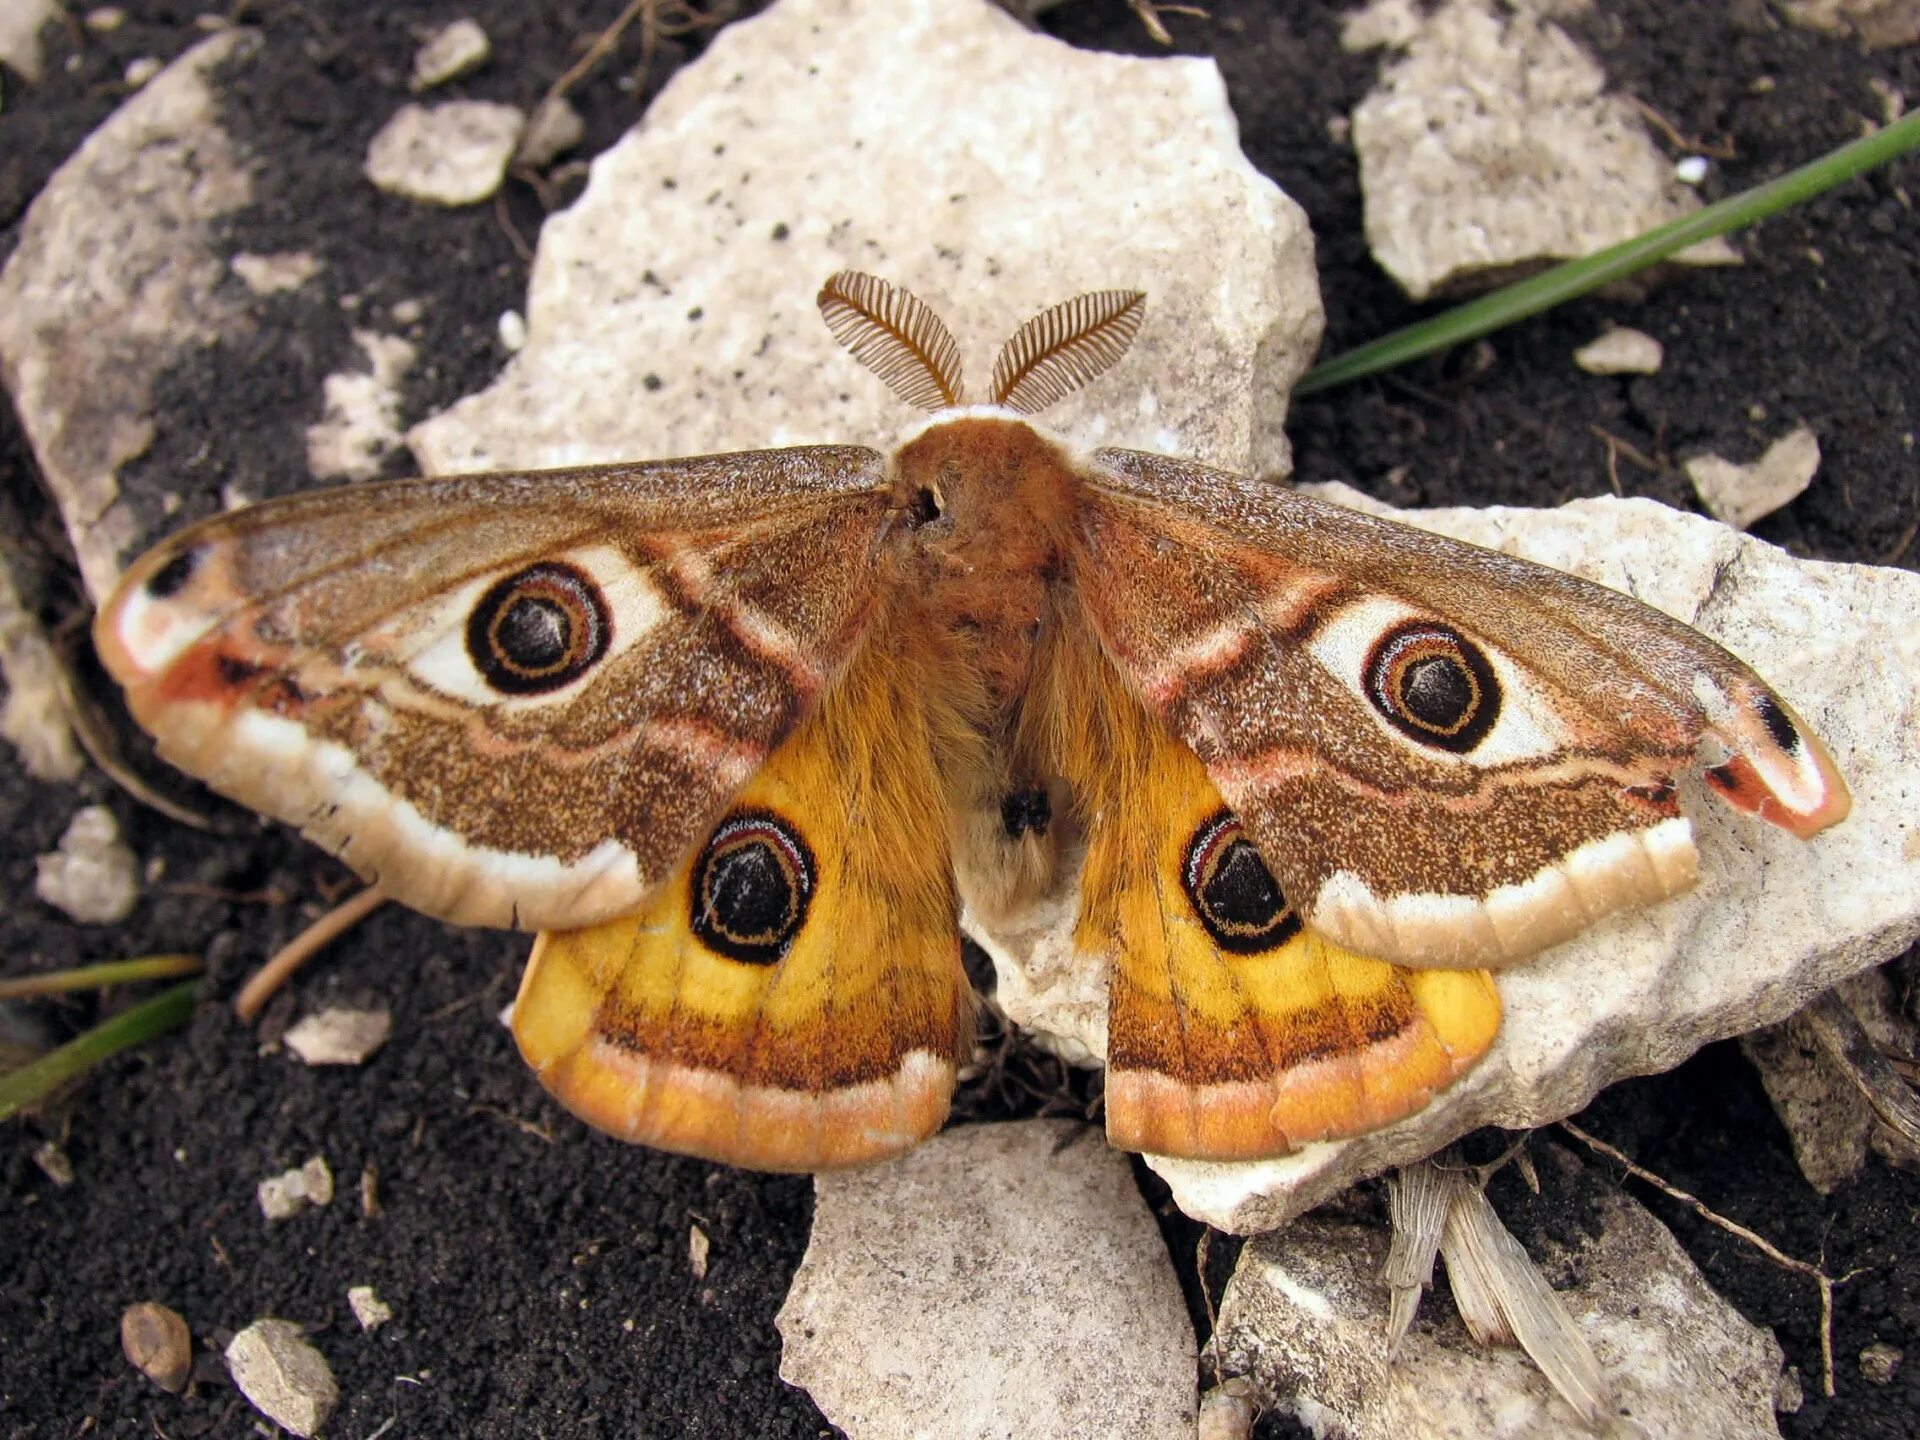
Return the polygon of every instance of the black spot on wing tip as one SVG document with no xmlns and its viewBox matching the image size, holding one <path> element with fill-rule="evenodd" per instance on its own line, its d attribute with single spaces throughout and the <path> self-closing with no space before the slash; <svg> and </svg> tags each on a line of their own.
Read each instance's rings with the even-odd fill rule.
<svg viewBox="0 0 1920 1440">
<path fill-rule="evenodd" d="M 1792 720 L 1774 696 L 1764 692 L 1757 697 L 1755 709 L 1770 736 L 1783 752 L 1796 755 L 1802 747 L 1802 738 Z"/>
<path fill-rule="evenodd" d="M 148 577 L 144 587 L 149 596 L 158 599 L 167 599 L 179 593 L 191 580 L 200 563 L 204 553 L 202 547 L 194 546 L 180 551 Z"/>
</svg>

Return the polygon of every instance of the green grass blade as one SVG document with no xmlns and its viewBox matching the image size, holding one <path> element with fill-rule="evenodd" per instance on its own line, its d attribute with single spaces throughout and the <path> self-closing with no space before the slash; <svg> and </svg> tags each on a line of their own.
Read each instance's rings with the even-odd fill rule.
<svg viewBox="0 0 1920 1440">
<path fill-rule="evenodd" d="M 1806 200 L 1920 146 L 1920 111 L 1762 185 L 1725 199 L 1593 255 L 1572 260 L 1356 348 L 1314 367 L 1294 386 L 1293 395 L 1304 396 L 1383 371 L 1489 333 L 1632 274 L 1698 242 L 1730 233 Z"/>
<path fill-rule="evenodd" d="M 172 987 L 158 995 L 106 1021 L 32 1063 L 0 1077 L 0 1122 L 42 1099 L 68 1081 L 112 1055 L 185 1024 L 195 1007 L 197 983 L 190 981 Z"/>
<path fill-rule="evenodd" d="M 88 989 L 198 974 L 203 967 L 199 957 L 187 954 L 165 954 L 77 967 L 35 975 L 0 978 L 0 1001 L 34 998 Z"/>
</svg>

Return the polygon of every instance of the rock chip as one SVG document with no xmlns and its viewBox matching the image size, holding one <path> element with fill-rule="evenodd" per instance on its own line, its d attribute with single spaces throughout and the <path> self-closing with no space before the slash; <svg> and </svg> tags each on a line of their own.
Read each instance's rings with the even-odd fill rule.
<svg viewBox="0 0 1920 1440">
<path fill-rule="evenodd" d="M 300 1326 L 279 1318 L 258 1319 L 234 1336 L 224 1355 L 236 1386 L 255 1408 L 276 1424 L 298 1437 L 312 1437 L 323 1427 L 339 1401 L 339 1390 L 324 1355 L 307 1341 Z"/>
<path fill-rule="evenodd" d="M 234 140 L 222 129 L 209 78 L 220 67 L 242 63 L 259 51 L 258 34 L 234 28 L 202 41 L 130 98 L 86 139 L 35 198 L 0 280 L 0 370 L 74 543 L 84 580 L 98 598 L 118 574 L 122 551 L 135 536 L 135 519 L 120 501 L 118 469 L 146 451 L 154 438 L 153 389 L 160 376 L 240 322 L 226 292 L 228 268 L 214 231 L 252 197 L 251 180 Z"/>
<path fill-rule="evenodd" d="M 370 142 L 364 169 L 367 178 L 380 190 L 417 201 L 451 207 L 475 204 L 492 196 L 499 188 L 519 140 L 526 118 L 516 107 L 492 102 L 463 100 L 428 107 L 416 104 L 404 105 Z"/>
<path fill-rule="evenodd" d="M 519 162 L 534 169 L 543 169 L 560 155 L 576 147 L 585 136 L 585 123 L 577 110 L 563 95 L 544 98 L 535 108 L 522 135 L 516 157 Z"/>
<path fill-rule="evenodd" d="M 349 1306 L 363 1331 L 375 1330 L 393 1318 L 393 1311 L 390 1305 L 378 1297 L 372 1286 L 363 1285 L 351 1287 L 348 1291 Z"/>
<path fill-rule="evenodd" d="M 1379 264 L 1415 299 L 1493 285 L 1553 262 L 1590 254 L 1697 209 L 1700 201 L 1679 184 L 1640 116 L 1624 97 L 1607 94 L 1601 66 L 1533 5 L 1497 11 L 1489 0 L 1453 0 L 1421 19 L 1411 35 L 1382 23 L 1361 36 L 1380 35 L 1406 50 L 1353 112 L 1351 134 L 1360 165 L 1367 239 Z M 1697 244 L 1673 258 L 1680 263 L 1729 263 L 1737 258 L 1724 240 Z"/>
<path fill-rule="evenodd" d="M 95 804 L 77 811 L 62 836 L 57 851 L 37 857 L 35 891 L 39 898 L 84 924 L 114 924 L 126 918 L 140 898 L 139 865 L 132 851 L 121 842 L 117 821 L 109 808 Z"/>
<path fill-rule="evenodd" d="M 27 772 L 42 780 L 67 781 L 77 777 L 83 765 L 62 696 L 59 677 L 59 662 L 38 619 L 24 607 L 11 571 L 0 561 L 0 673 L 4 673 L 7 690 L 4 707 L 0 709 L 0 734 L 14 745 Z"/>
<path fill-rule="evenodd" d="M 41 76 L 43 61 L 40 33 L 46 25 L 59 21 L 63 13 L 59 0 L 9 0 L 0 9 L 0 62 L 31 83 L 37 83 Z"/>
<path fill-rule="evenodd" d="M 1501 1036 L 1479 1065 L 1417 1115 L 1384 1130 L 1346 1141 L 1315 1144 L 1280 1160 L 1227 1165 L 1148 1157 L 1187 1214 L 1239 1234 L 1268 1229 L 1320 1203 L 1359 1179 L 1424 1156 L 1479 1125 L 1533 1127 L 1575 1112 L 1614 1080 L 1671 1068 L 1705 1043 L 1780 1021 L 1836 982 L 1901 952 L 1920 935 L 1920 855 L 1909 822 L 1920 802 L 1920 734 L 1888 718 L 1920 710 L 1920 576 L 1892 569 L 1807 562 L 1714 522 L 1643 500 L 1589 499 L 1554 510 L 1485 509 L 1397 513 L 1344 489 L 1329 496 L 1436 531 L 1554 566 L 1624 591 L 1702 630 L 1756 667 L 1830 744 L 1856 798 L 1850 818 L 1808 843 L 1734 812 L 1708 795 L 1696 777 L 1682 781 L 1682 808 L 1692 817 L 1703 874 L 1694 892 L 1605 923 L 1499 976 L 1505 1014 Z M 1105 1055 L 1105 975 L 1079 958 L 1070 941 L 1078 898 L 1064 885 L 1023 929 L 995 932 L 964 918 L 996 963 L 999 1002 L 1016 1025 L 1050 1035 L 1062 1054 Z"/>
<path fill-rule="evenodd" d="M 1614 327 L 1574 352 L 1575 363 L 1583 370 L 1592 374 L 1653 374 L 1659 370 L 1663 361 L 1663 348 L 1656 338 L 1641 331 L 1626 327 Z"/>
<path fill-rule="evenodd" d="M 304 1017 L 285 1032 L 281 1042 L 308 1066 L 362 1064 L 385 1044 L 392 1027 L 391 1012 L 384 1008 L 367 1010 L 331 1007 Z"/>
<path fill-rule="evenodd" d="M 1757 461 L 1744 466 L 1710 454 L 1687 459 L 1683 464 L 1696 492 L 1706 509 L 1716 518 L 1741 530 L 1796 499 L 1811 484 L 1821 460 L 1817 436 L 1803 425 L 1772 444 Z"/>
<path fill-rule="evenodd" d="M 1789 19 L 1801 25 L 1839 35 L 1856 35 L 1868 49 L 1890 48 L 1920 43 L 1920 0 L 1784 0 L 1780 7 Z"/>
<path fill-rule="evenodd" d="M 1123 1158 L 1097 1135 L 1067 1121 L 1036 1120 L 948 1130 L 892 1164 L 817 1176 L 814 1224 L 808 1250 L 776 1322 L 783 1338 L 782 1378 L 803 1388 L 849 1440 L 983 1440 L 987 1438 L 1149 1440 L 1194 1433 L 1196 1358 L 1193 1334 L 1163 1242 Z"/>
<path fill-rule="evenodd" d="M 1862 1376 L 1872 1384 L 1883 1385 L 1891 1383 L 1903 1358 L 1903 1353 L 1899 1348 L 1884 1342 L 1874 1342 L 1861 1350 L 1858 1358 Z"/>
<path fill-rule="evenodd" d="M 448 24 L 415 53 L 410 88 L 416 92 L 427 90 L 475 70 L 485 63 L 491 54 L 490 41 L 484 29 L 471 18 L 463 17 Z"/>
<path fill-rule="evenodd" d="M 1047 421 L 1083 443 L 1133 444 L 1269 473 L 1288 469 L 1282 422 L 1289 386 L 1310 361 L 1322 325 L 1310 236 L 1303 213 L 1245 160 L 1220 75 L 1210 60 L 1092 54 L 1030 32 L 986 0 L 786 0 L 717 34 L 702 58 L 676 74 L 635 129 L 596 159 L 586 193 L 543 225 L 526 310 L 530 339 L 494 386 L 415 428 L 409 439 L 427 472 L 561 465 L 815 441 L 891 443 L 915 418 L 835 346 L 813 303 L 826 277 L 851 265 L 910 288 L 944 317 L 961 345 L 977 396 L 997 346 L 1040 309 L 1088 290 L 1133 286 L 1149 291 L 1148 319 L 1129 356 L 1095 386 L 1049 410 Z M 1021 104 L 980 104 L 980 96 L 1020 95 Z M 1061 236 L 1100 236 L 1098 245 L 1062 244 Z"/>
<path fill-rule="evenodd" d="M 290 1219 L 309 1206 L 329 1206 L 334 1195 L 334 1178 L 325 1157 L 315 1156 L 301 1166 L 260 1181 L 256 1188 L 256 1200 L 269 1223 Z"/>
<path fill-rule="evenodd" d="M 1668 1232 L 1645 1210 L 1618 1192 L 1588 1183 L 1598 1234 L 1567 1226 L 1579 1239 L 1546 1260 L 1559 1298 L 1600 1363 L 1611 1400 L 1598 1425 L 1589 1430 L 1518 1349 L 1479 1349 L 1455 1313 L 1438 1309 L 1415 1325 L 1391 1360 L 1387 1356 L 1388 1290 L 1381 1277 L 1388 1246 L 1385 1233 L 1373 1226 L 1311 1216 L 1248 1244 L 1221 1301 L 1216 1341 L 1222 1373 L 1247 1376 L 1270 1403 L 1319 1433 L 1354 1440 L 1500 1440 L 1552 1435 L 1594 1435 L 1630 1440 L 1653 1436 L 1714 1436 L 1724 1440 L 1776 1440 L 1773 1403 L 1782 1355 L 1771 1334 L 1750 1324 L 1713 1291 Z"/>
<path fill-rule="evenodd" d="M 230 267 L 254 295 L 270 295 L 297 289 L 316 276 L 323 267 L 318 258 L 304 250 L 275 254 L 237 253 L 230 260 Z"/>
</svg>

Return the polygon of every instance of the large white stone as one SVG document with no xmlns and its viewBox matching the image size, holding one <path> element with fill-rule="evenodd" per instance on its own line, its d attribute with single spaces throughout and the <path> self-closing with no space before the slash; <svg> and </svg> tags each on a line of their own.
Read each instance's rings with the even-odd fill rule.
<svg viewBox="0 0 1920 1440">
<path fill-rule="evenodd" d="M 243 321 L 223 283 L 229 270 L 216 240 L 217 226 L 251 199 L 251 181 L 232 137 L 220 128 L 210 77 L 216 69 L 258 50 L 259 35 L 234 28 L 200 43 L 139 91 L 93 132 L 44 187 L 27 213 L 19 243 L 0 275 L 0 369 L 69 532 L 89 591 L 102 596 L 117 576 L 123 549 L 135 538 L 135 519 L 121 503 L 117 470 L 147 450 L 155 435 L 153 384 L 181 356 L 210 343 Z"/>
<path fill-rule="evenodd" d="M 1716 1294 L 1666 1230 L 1640 1206 L 1614 1190 L 1595 1198 L 1598 1233 L 1548 1258 L 1548 1272 L 1566 1309 L 1600 1365 L 1610 1403 L 1596 1426 L 1587 1428 L 1520 1350 L 1476 1346 L 1455 1312 L 1433 1304 L 1388 1361 L 1388 1290 L 1381 1277 L 1388 1236 L 1378 1227 L 1312 1216 L 1247 1245 L 1221 1301 L 1217 1337 L 1221 1371 L 1247 1376 L 1273 1407 L 1298 1417 L 1316 1434 L 1363 1440 L 1529 1440 L 1532 1436 L 1589 1435 L 1621 1440 L 1702 1435 L 1725 1440 L 1774 1440 L 1773 1399 L 1783 1357 L 1770 1332 L 1752 1326 Z"/>
<path fill-rule="evenodd" d="M 783 1338 L 782 1378 L 805 1389 L 835 1426 L 853 1440 L 983 1440 L 1014 1435 L 1026 1440 L 1158 1440 L 1195 1433 L 1197 1369 L 1194 1337 L 1163 1241 L 1123 1158 L 1071 1121 L 1036 1120 L 952 1129 L 892 1164 L 817 1176 L 814 1224 L 808 1250 L 776 1322 Z"/>
<path fill-rule="evenodd" d="M 1820 445 L 1814 432 L 1803 424 L 1775 442 L 1751 464 L 1739 464 L 1710 453 L 1686 459 L 1684 467 L 1702 503 L 1713 517 L 1742 530 L 1794 500 L 1810 486 L 1820 464 Z"/>
<path fill-rule="evenodd" d="M 1424 1156 L 1479 1125 L 1535 1126 L 1575 1112 L 1615 1079 L 1669 1069 L 1705 1043 L 1779 1021 L 1839 980 L 1898 953 L 1920 936 L 1920 847 L 1911 825 L 1920 797 L 1920 735 L 1904 718 L 1920 710 L 1920 577 L 1900 570 L 1803 561 L 1719 524 L 1642 499 L 1590 498 L 1553 510 L 1492 509 L 1396 512 L 1344 489 L 1330 496 L 1430 529 L 1567 570 L 1626 592 L 1697 627 L 1755 666 L 1830 744 L 1856 798 L 1850 818 L 1809 843 L 1728 809 L 1692 780 L 1681 791 L 1700 848 L 1701 882 L 1689 895 L 1619 917 L 1500 976 L 1505 1017 L 1500 1038 L 1476 1068 L 1408 1121 L 1353 1140 L 1316 1144 L 1275 1162 L 1224 1164 L 1149 1158 L 1188 1215 L 1246 1234 L 1285 1222 L 1359 1179 Z M 972 925 L 1003 977 L 997 995 L 1011 1021 L 1052 1037 L 1052 1047 L 1071 1058 L 1105 1055 L 1105 977 L 1072 951 L 1071 930 L 1077 899 L 1065 892 L 1049 898 L 1028 930 L 996 934 Z"/>
<path fill-rule="evenodd" d="M 338 1403 L 341 1394 L 324 1355 L 307 1340 L 300 1326 L 282 1319 L 266 1318 L 253 1322 L 234 1336 L 224 1354 L 236 1387 L 260 1413 L 294 1436 L 313 1437 L 322 1429 Z"/>
<path fill-rule="evenodd" d="M 1241 469 L 1287 470 L 1282 424 L 1289 386 L 1310 360 L 1322 323 L 1309 234 L 1302 212 L 1244 159 L 1219 73 L 1211 61 L 1094 55 L 1029 32 L 986 0 L 788 0 L 719 34 L 703 58 L 676 75 L 635 130 L 596 160 L 583 198 L 545 223 L 531 280 L 528 343 L 493 387 L 416 428 L 410 440 L 425 469 L 440 472 L 605 461 L 817 441 L 888 443 L 915 417 L 834 346 L 813 301 L 829 274 L 852 266 L 909 287 L 947 320 L 967 357 L 972 393 L 981 396 L 997 346 L 1039 309 L 1087 290 L 1140 287 L 1149 293 L 1148 320 L 1131 354 L 1094 388 L 1061 404 L 1046 418 L 1082 440 L 1167 450 Z"/>
<path fill-rule="evenodd" d="M 1392 44 L 1405 50 L 1353 112 L 1351 134 L 1360 165 L 1367 239 L 1378 261 L 1412 298 L 1486 286 L 1549 263 L 1593 253 L 1699 208 L 1626 98 L 1606 93 L 1602 67 L 1533 5 L 1508 13 L 1487 0 L 1452 0 L 1429 15 L 1412 17 L 1394 6 L 1395 23 L 1350 30 L 1350 39 Z M 1687 263 L 1727 263 L 1736 257 L 1724 240 L 1694 246 L 1673 258 Z"/>
</svg>

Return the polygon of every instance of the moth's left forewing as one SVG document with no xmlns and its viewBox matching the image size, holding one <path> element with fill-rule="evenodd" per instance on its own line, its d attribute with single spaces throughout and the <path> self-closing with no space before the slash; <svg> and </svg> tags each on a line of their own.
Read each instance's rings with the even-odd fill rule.
<svg viewBox="0 0 1920 1440">
<path fill-rule="evenodd" d="M 1665 898 L 1693 884 L 1697 859 L 1673 779 L 1701 753 L 1712 786 L 1735 805 L 1806 835 L 1845 815 L 1847 790 L 1821 743 L 1750 669 L 1699 634 L 1627 597 L 1548 569 L 1195 464 L 1126 451 L 1100 451 L 1091 465 L 1071 562 L 1088 623 L 1155 715 L 1196 753 L 1311 926 L 1360 953 L 1414 966 L 1490 965 L 1525 957 L 1620 909 Z"/>
<path fill-rule="evenodd" d="M 205 520 L 136 561 L 95 622 L 96 648 L 166 757 L 228 795 L 293 824 L 409 905 L 464 924 L 582 924 L 637 908 L 758 766 L 810 711 L 856 647 L 874 603 L 873 544 L 886 515 L 883 457 L 851 447 L 815 447 L 582 470 L 405 481 L 317 492 Z"/>
</svg>

